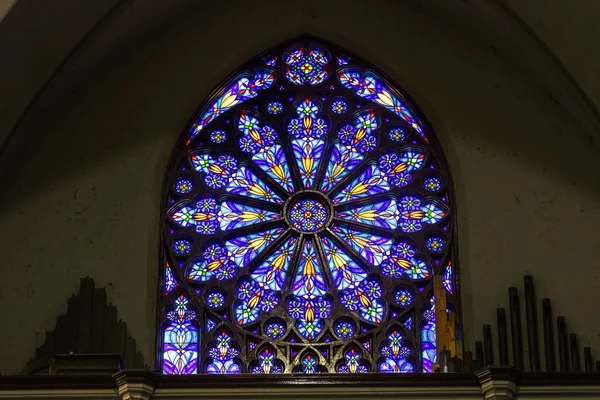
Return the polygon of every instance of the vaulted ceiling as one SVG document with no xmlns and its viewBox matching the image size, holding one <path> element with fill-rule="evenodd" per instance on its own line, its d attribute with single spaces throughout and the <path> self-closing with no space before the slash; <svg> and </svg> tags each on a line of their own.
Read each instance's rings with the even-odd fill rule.
<svg viewBox="0 0 600 400">
<path fill-rule="evenodd" d="M 600 14 L 600 2 L 595 0 L 403 0 L 406 7 L 418 13 L 425 13 L 447 27 L 460 32 L 518 69 L 578 120 L 591 142 L 600 143 L 600 120 L 598 112 L 600 101 L 600 81 L 596 78 L 600 67 L 600 56 L 596 49 L 600 39 L 600 27 L 597 21 Z M 196 13 L 202 18 L 207 18 L 210 12 L 204 2 L 185 0 L 170 2 L 155 0 L 109 0 L 99 1 L 59 0 L 44 2 L 32 0 L 0 0 L 0 44 L 0 93 L 2 97 L 2 106 L 0 110 L 0 143 L 4 144 L 35 107 L 40 97 L 68 78 L 69 74 L 78 74 L 76 60 L 85 52 L 90 59 L 100 60 L 104 56 L 102 47 L 92 45 L 99 35 L 120 39 L 115 45 L 122 46 L 124 38 L 133 42 L 138 37 L 187 14 Z M 304 10 L 308 14 L 322 6 L 323 2 L 308 2 Z M 365 2 L 356 2 L 357 7 L 365 6 Z M 352 6 L 352 1 L 344 6 Z"/>
</svg>

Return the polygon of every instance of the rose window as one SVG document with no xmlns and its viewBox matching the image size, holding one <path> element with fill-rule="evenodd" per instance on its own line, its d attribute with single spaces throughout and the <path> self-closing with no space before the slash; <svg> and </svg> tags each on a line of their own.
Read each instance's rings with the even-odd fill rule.
<svg viewBox="0 0 600 400">
<path fill-rule="evenodd" d="M 331 47 L 309 44 L 274 51 L 262 57 L 216 94 L 202 109 L 173 160 L 168 177 L 164 236 L 164 304 L 169 313 L 161 332 L 163 373 L 295 373 L 430 372 L 435 358 L 435 313 L 432 304 L 432 276 L 441 275 L 450 301 L 456 295 L 452 259 L 452 222 L 449 177 L 434 136 L 406 99 L 378 75 Z"/>
</svg>

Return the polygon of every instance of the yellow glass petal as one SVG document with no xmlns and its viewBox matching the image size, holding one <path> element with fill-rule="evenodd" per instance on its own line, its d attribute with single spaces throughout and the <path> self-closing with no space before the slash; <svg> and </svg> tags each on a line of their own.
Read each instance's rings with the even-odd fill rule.
<svg viewBox="0 0 600 400">
<path fill-rule="evenodd" d="M 209 171 L 214 173 L 217 174 L 224 174 L 224 170 L 219 166 L 218 165 L 213 163 L 208 168 Z"/>
<path fill-rule="evenodd" d="M 197 221 L 201 221 L 209 219 L 210 217 L 208 214 L 204 213 L 194 213 L 193 218 Z"/>
<path fill-rule="evenodd" d="M 356 135 L 354 142 L 356 143 L 360 141 L 366 134 L 366 130 L 363 128 L 359 128 Z"/>
<path fill-rule="evenodd" d="M 259 213 L 248 211 L 244 211 L 240 216 L 242 220 L 242 221 L 247 222 L 253 221 L 257 219 L 261 219 Z"/>
<path fill-rule="evenodd" d="M 256 129 L 252 129 L 249 134 L 254 140 L 260 144 L 262 141 L 260 135 L 260 134 Z"/>
<path fill-rule="evenodd" d="M 253 184 L 253 185 L 249 187 L 249 192 L 252 194 L 260 196 L 266 196 L 267 193 L 266 192 L 262 187 L 257 184 Z"/>
<path fill-rule="evenodd" d="M 221 260 L 216 260 L 218 261 L 214 261 L 208 264 L 208 266 L 207 266 L 209 271 L 213 271 L 217 269 L 221 264 L 222 263 Z"/>
<path fill-rule="evenodd" d="M 315 275 L 315 270 L 313 262 L 311 258 L 307 258 L 304 269 L 304 276 L 311 277 Z"/>
<path fill-rule="evenodd" d="M 314 162 L 314 159 L 311 157 L 304 158 L 303 156 L 302 160 L 302 164 L 305 171 L 312 171 L 312 170 Z"/>
<path fill-rule="evenodd" d="M 345 267 L 347 264 L 343 257 L 342 258 L 339 254 L 335 253 L 332 252 L 332 258 L 336 269 L 345 269 Z"/>
<path fill-rule="evenodd" d="M 236 99 L 237 101 L 237 97 L 236 95 L 232 95 L 230 91 L 223 96 L 223 97 L 221 101 L 221 108 L 227 108 L 237 104 Z"/>
<path fill-rule="evenodd" d="M 285 254 L 280 254 L 274 259 L 271 265 L 273 270 L 281 270 L 283 267 L 285 260 L 286 259 Z"/>
<path fill-rule="evenodd" d="M 315 321 L 314 320 L 314 312 L 311 305 L 309 303 L 305 312 L 305 319 L 309 322 Z"/>
<path fill-rule="evenodd" d="M 257 306 L 260 299 L 260 294 L 258 293 L 252 297 L 248 302 L 248 305 L 251 310 Z"/>
<path fill-rule="evenodd" d="M 272 168 L 273 173 L 283 181 L 285 181 L 284 169 L 283 168 L 281 164 L 275 164 Z"/>
<path fill-rule="evenodd" d="M 266 238 L 261 237 L 250 240 L 248 243 L 248 246 L 253 249 L 257 249 L 261 247 L 266 241 Z"/>
<path fill-rule="evenodd" d="M 335 178 L 345 170 L 345 167 L 340 163 L 335 163 L 333 169 L 332 168 L 331 178 Z"/>
<path fill-rule="evenodd" d="M 359 219 L 370 220 L 374 220 L 380 215 L 374 210 L 366 210 L 357 214 L 357 218 Z"/>
<path fill-rule="evenodd" d="M 411 264 L 410 261 L 402 259 L 399 259 L 395 261 L 398 265 L 399 266 L 404 269 L 407 270 L 411 268 Z"/>
<path fill-rule="evenodd" d="M 412 211 L 414 212 L 410 212 L 410 215 L 409 213 L 410 218 L 418 219 L 422 219 L 424 216 L 424 212 L 422 211 Z"/>
<path fill-rule="evenodd" d="M 407 164 L 403 162 L 402 162 L 396 166 L 392 171 L 393 173 L 397 173 L 405 171 L 407 168 Z"/>
<path fill-rule="evenodd" d="M 382 90 L 382 92 L 378 94 L 378 98 L 377 102 L 384 105 L 389 106 L 393 106 L 393 99 L 391 95 L 388 91 L 384 90 Z"/>
<path fill-rule="evenodd" d="M 352 195 L 356 195 L 361 194 L 366 192 L 369 186 L 363 183 L 364 182 L 360 182 L 354 186 L 350 191 L 351 196 Z"/>
</svg>

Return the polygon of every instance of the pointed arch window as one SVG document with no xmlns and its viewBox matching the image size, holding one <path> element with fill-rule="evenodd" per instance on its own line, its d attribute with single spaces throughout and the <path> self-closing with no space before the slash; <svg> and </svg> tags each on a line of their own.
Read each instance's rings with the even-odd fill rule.
<svg viewBox="0 0 600 400">
<path fill-rule="evenodd" d="M 176 145 L 167 171 L 163 197 L 162 260 L 162 284 L 160 300 L 159 368 L 164 374 L 313 373 L 396 373 L 431 372 L 436 355 L 436 333 L 433 276 L 441 276 L 450 308 L 459 310 L 454 253 L 454 206 L 450 175 L 442 152 L 429 125 L 408 97 L 368 63 L 335 47 L 309 38 L 282 45 L 252 60 L 210 95 Z"/>
</svg>

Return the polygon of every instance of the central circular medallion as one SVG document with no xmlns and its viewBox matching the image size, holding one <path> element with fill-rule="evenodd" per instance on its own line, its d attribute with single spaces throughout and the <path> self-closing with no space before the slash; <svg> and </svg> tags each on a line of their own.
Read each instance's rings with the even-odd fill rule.
<svg viewBox="0 0 600 400">
<path fill-rule="evenodd" d="M 289 220 L 291 225 L 298 230 L 307 233 L 313 233 L 322 229 L 326 224 L 329 218 L 327 207 L 321 201 L 314 199 L 302 199 L 293 204 L 289 209 Z"/>
</svg>

